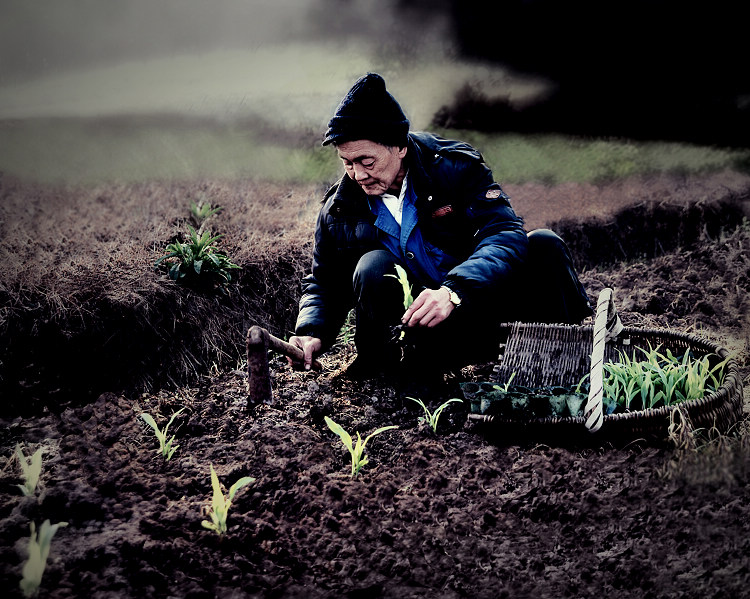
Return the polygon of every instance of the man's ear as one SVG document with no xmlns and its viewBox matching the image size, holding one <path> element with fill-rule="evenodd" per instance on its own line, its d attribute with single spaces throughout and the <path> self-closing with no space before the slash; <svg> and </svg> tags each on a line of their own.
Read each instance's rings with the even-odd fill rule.
<svg viewBox="0 0 750 599">
<path fill-rule="evenodd" d="M 397 152 L 398 157 L 402 159 L 406 156 L 407 150 L 407 146 L 403 146 L 405 147 L 399 147 L 398 150 L 398 154 Z"/>
</svg>

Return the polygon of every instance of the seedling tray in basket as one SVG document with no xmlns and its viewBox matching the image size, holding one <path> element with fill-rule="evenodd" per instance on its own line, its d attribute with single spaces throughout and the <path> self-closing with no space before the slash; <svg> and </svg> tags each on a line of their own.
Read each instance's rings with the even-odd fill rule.
<svg viewBox="0 0 750 599">
<path fill-rule="evenodd" d="M 689 420 L 692 428 L 716 429 L 724 434 L 743 417 L 743 398 L 738 366 L 725 349 L 707 339 L 694 335 L 659 329 L 641 329 L 622 326 L 614 308 L 611 290 L 605 289 L 600 295 L 594 324 L 585 326 L 515 323 L 505 325 L 507 340 L 503 353 L 490 381 L 463 385 L 464 396 L 471 404 L 470 422 L 515 432 L 539 433 L 572 437 L 595 433 L 599 438 L 626 437 L 666 438 L 673 411 L 679 409 L 681 418 Z M 646 408 L 633 402 L 637 409 L 615 411 L 612 398 L 603 393 L 604 363 L 617 362 L 624 356 L 644 355 L 656 349 L 665 354 L 702 359 L 709 356 L 712 364 L 723 362 L 721 383 L 699 398 Z"/>
</svg>

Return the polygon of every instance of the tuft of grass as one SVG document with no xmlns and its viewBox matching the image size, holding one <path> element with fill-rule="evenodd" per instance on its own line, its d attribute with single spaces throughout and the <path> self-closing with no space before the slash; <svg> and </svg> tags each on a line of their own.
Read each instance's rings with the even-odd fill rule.
<svg viewBox="0 0 750 599">
<path fill-rule="evenodd" d="M 674 446 L 677 450 L 686 451 L 695 451 L 697 448 L 696 433 L 688 414 L 681 406 L 677 406 L 669 412 L 668 439 Z"/>
<path fill-rule="evenodd" d="M 668 439 L 674 450 L 662 467 L 658 471 L 660 476 L 692 487 L 696 485 L 729 488 L 736 484 L 745 485 L 750 475 L 750 432 L 747 421 L 740 421 L 724 433 L 715 427 L 694 428 L 684 408 L 678 405 L 670 413 L 668 432 Z"/>
</svg>

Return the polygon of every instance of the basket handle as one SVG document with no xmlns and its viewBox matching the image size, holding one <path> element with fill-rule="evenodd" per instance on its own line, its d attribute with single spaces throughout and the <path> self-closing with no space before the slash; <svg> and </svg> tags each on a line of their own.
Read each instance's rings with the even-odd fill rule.
<svg viewBox="0 0 750 599">
<path fill-rule="evenodd" d="M 616 337 L 624 328 L 615 308 L 613 298 L 613 289 L 607 287 L 599 293 L 593 332 L 593 348 L 591 361 L 590 382 L 590 389 L 584 412 L 585 425 L 588 430 L 593 433 L 599 430 L 603 423 L 603 372 L 604 352 L 607 341 Z"/>
</svg>

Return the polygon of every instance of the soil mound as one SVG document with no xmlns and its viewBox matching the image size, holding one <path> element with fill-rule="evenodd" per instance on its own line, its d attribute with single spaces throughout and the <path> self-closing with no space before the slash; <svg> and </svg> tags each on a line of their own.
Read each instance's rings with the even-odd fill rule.
<svg viewBox="0 0 750 599">
<path fill-rule="evenodd" d="M 708 430 L 650 445 L 638 440 L 623 444 L 583 436 L 552 446 L 529 439 L 488 440 L 465 427 L 466 405 L 454 402 L 442 413 L 436 435 L 419 423 L 420 408 L 384 379 L 352 383 L 341 374 L 353 357 L 353 347 L 343 339 L 323 360 L 323 373 L 291 371 L 280 357 L 271 360 L 276 402 L 247 411 L 246 374 L 240 367 L 196 372 L 192 383 L 150 391 L 105 392 L 89 402 L 67 398 L 39 414 L 0 416 L 0 586 L 17 598 L 31 522 L 68 522 L 55 535 L 41 585 L 41 595 L 63 599 L 78 597 L 292 598 L 373 597 L 399 598 L 600 597 L 603 591 L 622 597 L 746 597 L 750 576 L 750 447 L 744 422 L 730 435 L 715 437 Z M 734 350 L 747 384 L 749 372 L 750 229 L 746 223 L 734 228 L 702 231 L 691 245 L 667 251 L 663 240 L 656 256 L 583 269 L 582 278 L 591 294 L 613 286 L 624 324 L 675 328 L 707 334 Z M 179 351 L 194 352 L 203 327 L 240 326 L 237 313 L 255 306 L 229 307 L 239 294 L 202 298 L 168 284 L 148 267 L 174 228 L 141 245 L 140 282 L 119 288 L 119 294 L 133 293 L 133 301 L 116 304 L 161 324 L 161 332 L 152 334 L 163 352 L 179 318 L 191 322 L 157 367 L 144 364 L 150 376 L 164 372 Z M 53 309 L 52 295 L 22 295 L 20 286 L 3 286 L 11 321 L 28 309 L 35 316 L 22 324 L 3 321 L 4 329 L 43 340 L 39 318 L 51 318 L 50 330 L 89 331 L 103 338 L 124 322 L 137 337 L 149 328 L 134 317 L 123 322 L 124 308 L 93 311 L 113 288 L 86 284 L 91 300 L 76 311 Z M 256 299 L 275 331 L 295 297 L 278 295 L 301 267 L 277 257 L 290 246 L 279 245 L 253 261 L 243 260 L 248 279 L 237 286 Z M 226 489 L 245 475 L 257 480 L 237 493 L 228 514 L 228 533 L 221 537 L 201 526 L 211 503 L 210 465 Z M 382 425 L 399 426 L 368 441 L 369 462 L 357 478 L 350 478 L 350 454 L 324 423 L 325 415 L 363 437 Z M 26 456 L 41 448 L 43 463 L 39 487 L 28 498 L 20 494 L 21 471 L 14 453 L 20 443 Z M 139 415 L 148 411 L 162 428 L 182 408 L 169 430 L 179 447 L 168 462 L 158 452 L 158 439 Z M 422 397 L 432 409 L 454 392 L 458 380 L 485 377 L 491 365 L 475 365 L 453 375 L 440 395 Z M 110 374 L 158 353 L 134 341 L 128 350 L 143 352 L 137 358 L 112 352 L 121 362 L 103 365 Z M 59 354 L 85 350 L 60 333 Z M 239 249 L 235 230 L 225 222 L 229 250 Z M 59 293 L 65 307 L 81 295 Z M 106 277 L 82 280 L 103 285 Z M 54 380 L 73 384 L 75 375 Z M 90 349 L 77 359 L 92 359 Z M 37 361 L 36 375 L 46 375 Z"/>
<path fill-rule="evenodd" d="M 59 188 L 39 187 L 0 177 L 3 217 L 0 221 L 0 257 L 5 267 L 0 283 L 0 411 L 5 414 L 30 413 L 72 401 L 90 401 L 106 390 L 147 390 L 196 380 L 208 370 L 235 366 L 243 354 L 245 330 L 255 323 L 283 335 L 294 326 L 301 277 L 308 268 L 311 243 L 309 220 L 322 189 L 317 186 L 280 186 L 249 181 L 110 185 L 91 188 Z M 204 223 L 205 230 L 222 236 L 217 247 L 240 266 L 227 293 L 195 291 L 178 286 L 166 276 L 166 269 L 152 268 L 169 243 L 186 240 L 189 225 L 199 228 L 190 213 L 190 203 L 208 201 L 222 210 Z"/>
<path fill-rule="evenodd" d="M 90 189 L 54 189 L 30 186 L 0 177 L 0 191 L 6 216 L 1 225 L 0 253 L 7 270 L 0 284 L 0 397 L 0 413 L 7 415 L 39 413 L 43 408 L 60 409 L 70 402 L 86 403 L 105 391 L 142 392 L 194 383 L 204 375 L 236 366 L 243 358 L 245 331 L 257 323 L 283 339 L 293 331 L 302 276 L 308 271 L 313 224 L 322 188 L 281 186 L 248 181 L 106 186 Z M 639 264 L 677 251 L 692 252 L 701 243 L 723 243 L 722 238 L 741 225 L 750 208 L 750 195 L 736 185 L 724 195 L 703 202 L 689 197 L 661 202 L 653 199 L 651 187 L 664 184 L 645 179 L 638 197 L 651 198 L 595 217 L 543 223 L 559 232 L 569 245 L 577 265 L 583 270 L 623 262 Z M 666 268 L 676 272 L 686 263 L 684 278 L 668 282 L 671 288 L 657 288 L 644 312 L 660 314 L 669 322 L 668 308 L 675 305 L 672 316 L 682 317 L 687 307 L 696 305 L 703 320 L 714 326 L 744 316 L 747 274 L 696 260 L 694 253 L 680 256 L 679 265 L 651 265 L 650 270 Z M 223 236 L 219 245 L 241 268 L 227 293 L 193 291 L 178 286 L 152 267 L 168 243 L 184 238 L 190 221 L 189 203 L 208 200 L 223 209 L 203 226 Z M 517 191 L 522 208 L 536 215 L 552 213 L 532 202 L 543 193 L 531 186 Z M 715 286 L 720 275 L 724 297 L 710 304 L 702 297 L 701 283 Z M 601 191 L 580 186 L 577 202 L 595 205 Z M 659 278 L 640 277 L 631 294 L 646 285 L 658 285 Z M 571 190 L 547 189 L 548 197 L 558 197 Z M 634 275 L 627 273 L 627 285 L 635 284 Z"/>
</svg>

